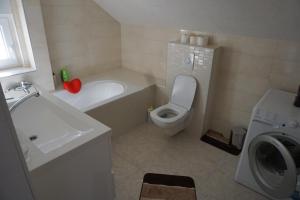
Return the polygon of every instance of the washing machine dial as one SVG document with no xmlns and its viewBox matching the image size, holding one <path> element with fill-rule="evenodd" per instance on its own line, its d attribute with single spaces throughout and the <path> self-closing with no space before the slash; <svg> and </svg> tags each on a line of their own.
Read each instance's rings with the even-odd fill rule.
<svg viewBox="0 0 300 200">
<path fill-rule="evenodd" d="M 298 128 L 299 126 L 299 122 L 295 121 L 297 120 L 291 120 L 293 121 L 289 121 L 287 124 L 287 127 L 292 128 Z"/>
</svg>

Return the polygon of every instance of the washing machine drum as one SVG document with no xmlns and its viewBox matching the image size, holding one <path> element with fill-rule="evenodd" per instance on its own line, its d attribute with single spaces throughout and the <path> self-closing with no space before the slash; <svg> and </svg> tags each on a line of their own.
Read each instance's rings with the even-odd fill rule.
<svg viewBox="0 0 300 200">
<path fill-rule="evenodd" d="M 297 178 L 299 178 L 300 170 L 300 143 L 294 138 L 282 133 L 267 133 L 258 136 L 252 140 L 249 146 L 249 162 L 250 168 L 255 179 L 257 183 L 261 188 L 265 192 L 271 196 L 275 198 L 287 198 L 291 196 L 295 191 L 297 186 L 297 181 L 300 182 Z"/>
</svg>

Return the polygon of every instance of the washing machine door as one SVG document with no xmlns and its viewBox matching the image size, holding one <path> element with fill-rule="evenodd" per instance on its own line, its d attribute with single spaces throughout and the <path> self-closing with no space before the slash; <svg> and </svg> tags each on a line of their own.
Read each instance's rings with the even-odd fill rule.
<svg viewBox="0 0 300 200">
<path fill-rule="evenodd" d="M 300 146 L 299 141 L 296 141 L 296 139 L 286 135 L 282 133 L 265 133 L 267 134 L 260 135 L 253 139 L 249 146 L 249 160 L 250 168 L 255 179 L 257 183 L 261 188 L 265 192 L 271 196 L 275 198 L 287 198 L 291 196 L 296 189 L 297 183 L 297 177 L 300 171 Z"/>
</svg>

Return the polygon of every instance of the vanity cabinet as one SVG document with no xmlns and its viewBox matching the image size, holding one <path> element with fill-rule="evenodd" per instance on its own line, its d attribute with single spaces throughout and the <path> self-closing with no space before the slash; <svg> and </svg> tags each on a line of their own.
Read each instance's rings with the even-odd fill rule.
<svg viewBox="0 0 300 200">
<path fill-rule="evenodd" d="M 31 171 L 31 179 L 34 193 L 37 200 L 114 200 L 114 193 L 112 169 L 111 148 L 111 132 L 107 132 L 82 145 L 43 165 Z"/>
</svg>

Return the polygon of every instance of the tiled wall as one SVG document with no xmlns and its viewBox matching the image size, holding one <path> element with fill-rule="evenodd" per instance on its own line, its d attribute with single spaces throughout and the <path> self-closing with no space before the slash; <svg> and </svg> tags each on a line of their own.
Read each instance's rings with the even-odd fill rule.
<svg viewBox="0 0 300 200">
<path fill-rule="evenodd" d="M 164 80 L 166 76 L 167 45 L 168 41 L 178 39 L 178 34 L 176 30 L 168 29 L 159 29 L 151 27 L 133 26 L 125 25 L 121 24 L 122 58 L 122 67 L 128 68 L 142 73 L 150 75 L 159 79 Z"/>
<path fill-rule="evenodd" d="M 241 125 L 247 127 L 253 106 L 269 88 L 277 88 L 293 92 L 296 92 L 297 88 L 300 83 L 300 44 L 296 42 L 264 39 L 227 35 L 208 33 L 211 37 L 210 44 L 216 44 L 222 47 L 217 72 L 217 90 L 213 105 L 212 121 L 210 127 L 215 130 L 224 133 L 225 136 L 229 136 L 231 127 Z M 154 27 L 134 26 L 121 24 L 122 52 L 122 66 L 133 70 L 153 76 L 160 80 L 160 83 L 164 82 L 166 75 L 166 54 L 168 41 L 178 39 L 179 35 L 178 30 L 163 29 Z M 158 105 L 168 101 L 164 94 L 164 84 L 160 84 L 160 97 L 158 99 Z"/>
<path fill-rule="evenodd" d="M 17 82 L 24 80 L 33 82 L 37 84 L 47 90 L 53 90 L 54 88 L 51 68 L 48 49 L 46 40 L 43 20 L 42 15 L 40 0 L 23 0 L 24 9 L 25 11 L 28 29 L 32 47 L 37 70 L 33 72 L 17 75 L 12 76 L 0 79 L 2 86 L 4 90 Z"/>
<path fill-rule="evenodd" d="M 109 15 L 92 0 L 41 0 L 47 38 L 49 48 L 52 67 L 53 71 L 58 74 L 61 67 L 66 66 L 71 72 L 74 77 L 82 77 L 103 71 L 111 68 L 120 67 L 121 65 L 121 57 L 120 24 Z"/>
</svg>

